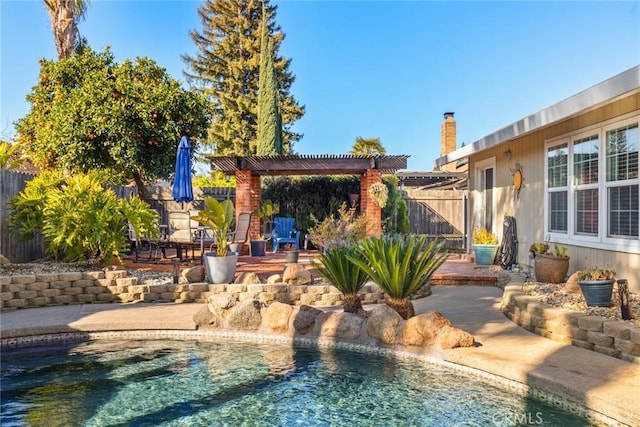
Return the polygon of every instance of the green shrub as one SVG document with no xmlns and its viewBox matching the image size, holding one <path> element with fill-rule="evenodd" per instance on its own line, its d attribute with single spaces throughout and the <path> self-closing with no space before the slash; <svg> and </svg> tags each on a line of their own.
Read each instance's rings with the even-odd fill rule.
<svg viewBox="0 0 640 427">
<path fill-rule="evenodd" d="M 345 202 L 338 210 L 337 215 L 331 214 L 325 217 L 322 221 L 316 220 L 312 214 L 312 217 L 317 224 L 308 231 L 311 237 L 311 241 L 317 248 L 328 249 L 335 247 L 352 245 L 364 239 L 366 235 L 366 219 L 356 213 L 355 209 L 349 208 Z"/>
<path fill-rule="evenodd" d="M 138 235 L 157 237 L 159 233 L 157 212 L 149 208 L 149 205 L 137 198 L 129 200 L 118 198 L 113 190 L 106 188 L 107 180 L 102 172 L 79 173 L 66 176 L 59 172 L 45 172 L 28 183 L 24 191 L 15 196 L 11 203 L 13 210 L 11 218 L 11 227 L 24 239 L 32 238 L 39 229 L 44 239 L 47 252 L 55 258 L 63 258 L 67 261 L 96 260 L 105 265 L 129 249 L 126 232 L 129 223 Z"/>
<path fill-rule="evenodd" d="M 390 298 L 386 303 L 405 319 L 412 317 L 415 313 L 409 297 L 422 288 L 428 281 L 431 276 L 446 260 L 446 255 L 440 253 L 445 241 L 427 243 L 426 236 L 406 235 L 387 235 L 380 238 L 372 237 L 363 241 L 356 249 L 360 253 L 361 257 L 348 256 L 350 260 L 361 268 Z"/>
<path fill-rule="evenodd" d="M 340 291 L 343 295 L 344 312 L 357 313 L 363 312 L 361 301 L 358 293 L 369 278 L 362 269 L 352 262 L 350 258 L 362 259 L 362 255 L 352 247 L 345 246 L 327 250 L 318 257 L 319 262 L 313 261 L 314 267 L 318 274 L 325 279 Z"/>
</svg>

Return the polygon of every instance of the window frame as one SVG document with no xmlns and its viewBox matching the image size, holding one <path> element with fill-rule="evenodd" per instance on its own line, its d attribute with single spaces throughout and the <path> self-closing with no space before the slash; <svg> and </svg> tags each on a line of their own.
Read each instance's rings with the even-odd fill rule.
<svg viewBox="0 0 640 427">
<path fill-rule="evenodd" d="M 607 181 L 606 159 L 607 132 L 631 125 L 637 125 L 640 129 L 640 116 L 636 114 L 626 118 L 611 120 L 551 139 L 544 141 L 544 232 L 545 240 L 555 241 L 566 244 L 577 244 L 584 247 L 634 253 L 640 253 L 640 237 L 608 237 L 608 229 L 610 214 L 608 207 L 609 192 L 610 188 L 638 185 L 640 190 L 640 177 L 636 178 L 617 181 Z M 592 136 L 598 136 L 598 184 L 585 184 L 577 185 L 574 170 L 574 144 Z M 597 189 L 598 195 L 598 220 L 597 235 L 576 234 L 576 226 L 577 190 Z M 548 156 L 549 150 L 564 144 L 567 148 L 567 187 L 549 187 L 549 165 Z M 556 191 L 567 191 L 567 232 L 550 231 L 550 200 L 549 193 Z"/>
</svg>

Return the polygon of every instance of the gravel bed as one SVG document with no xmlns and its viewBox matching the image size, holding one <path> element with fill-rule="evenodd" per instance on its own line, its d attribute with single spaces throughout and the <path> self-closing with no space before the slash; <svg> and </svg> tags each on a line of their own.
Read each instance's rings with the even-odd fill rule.
<svg viewBox="0 0 640 427">
<path fill-rule="evenodd" d="M 67 263 L 51 261 L 39 261 L 41 262 L 10 264 L 0 264 L 0 275 L 9 275 L 22 274 L 20 275 L 66 272 L 101 271 L 105 269 L 92 262 L 85 262 Z M 138 278 L 138 283 L 145 285 L 172 284 L 172 274 L 165 272 L 149 271 L 133 269 L 127 269 L 128 276 Z"/>
<path fill-rule="evenodd" d="M 557 284 L 534 282 L 529 281 L 523 284 L 522 290 L 526 293 L 549 305 L 569 310 L 606 318 L 612 320 L 624 321 L 632 324 L 639 325 L 640 315 L 640 295 L 630 292 L 629 297 L 630 310 L 632 319 L 626 321 L 622 320 L 621 314 L 620 301 L 617 284 L 614 284 L 612 299 L 612 303 L 610 307 L 588 307 L 581 292 L 573 293 L 565 293 L 565 283 Z"/>
</svg>

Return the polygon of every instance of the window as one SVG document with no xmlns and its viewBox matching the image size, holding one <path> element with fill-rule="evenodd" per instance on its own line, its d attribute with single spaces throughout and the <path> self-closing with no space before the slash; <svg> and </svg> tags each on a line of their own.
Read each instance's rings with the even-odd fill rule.
<svg viewBox="0 0 640 427">
<path fill-rule="evenodd" d="M 567 144 L 562 144 L 548 149 L 547 154 L 547 174 L 549 205 L 549 215 L 548 219 L 549 225 L 549 230 L 555 232 L 567 233 L 568 227 L 567 221 L 568 207 L 567 201 L 568 153 Z"/>
<path fill-rule="evenodd" d="M 578 240 L 589 246 L 607 248 L 640 249 L 640 207 L 638 163 L 640 140 L 638 117 L 633 119 L 606 125 L 578 134 L 566 136 L 547 145 L 546 161 L 546 235 L 551 235 L 559 241 Z"/>
<path fill-rule="evenodd" d="M 639 219 L 638 168 L 639 136 L 638 123 L 615 129 L 607 132 L 606 162 L 607 200 L 607 209 L 610 214 L 607 231 L 609 237 L 626 238 L 639 238 Z"/>
</svg>

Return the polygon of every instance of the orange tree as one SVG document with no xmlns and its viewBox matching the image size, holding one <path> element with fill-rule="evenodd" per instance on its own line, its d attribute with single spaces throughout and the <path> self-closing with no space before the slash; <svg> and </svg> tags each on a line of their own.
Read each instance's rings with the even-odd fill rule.
<svg viewBox="0 0 640 427">
<path fill-rule="evenodd" d="M 106 169 L 124 180 L 132 180 L 137 184 L 140 195 L 144 199 L 144 184 L 157 179 L 171 179 L 174 169 L 177 146 L 182 132 L 186 132 L 191 136 L 193 151 L 197 151 L 198 139 L 205 136 L 209 125 L 208 102 L 204 96 L 183 88 L 180 82 L 170 77 L 164 69 L 147 57 L 116 63 L 109 49 L 99 53 L 87 48 L 65 60 L 42 60 L 38 83 L 27 96 L 32 108 L 27 116 L 17 121 L 18 138 L 34 163 L 45 169 L 60 169 L 85 172 L 94 169 Z"/>
</svg>

